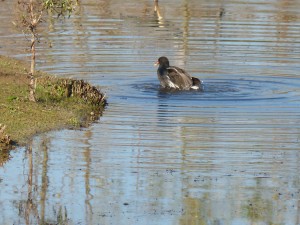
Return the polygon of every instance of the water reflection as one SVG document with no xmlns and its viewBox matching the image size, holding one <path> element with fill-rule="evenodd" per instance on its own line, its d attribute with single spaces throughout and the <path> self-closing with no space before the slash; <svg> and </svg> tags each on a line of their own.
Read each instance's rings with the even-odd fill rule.
<svg viewBox="0 0 300 225">
<path fill-rule="evenodd" d="M 160 8 L 158 2 L 158 0 L 154 0 L 154 12 L 155 12 L 157 16 L 158 24 L 163 24 L 163 18 L 161 14 Z"/>
<path fill-rule="evenodd" d="M 14 210 L 18 212 L 19 218 L 15 216 L 14 223 L 21 224 L 69 224 L 70 220 L 67 215 L 67 209 L 60 206 L 52 206 L 51 205 L 52 209 L 47 209 L 48 204 L 47 202 L 49 197 L 48 190 L 49 183 L 48 176 L 48 141 L 46 137 L 44 137 L 39 144 L 38 149 L 42 151 L 38 152 L 33 152 L 34 147 L 32 142 L 29 143 L 27 147 L 25 152 L 25 156 L 23 162 L 24 163 L 23 168 L 24 168 L 21 186 L 18 192 L 14 192 L 20 194 L 19 198 L 21 199 L 20 201 L 17 197 L 13 202 L 15 207 Z M 52 212 L 49 219 L 49 212 L 53 211 Z M 41 165 L 38 163 L 41 162 Z M 41 168 L 41 172 L 39 171 Z"/>
<path fill-rule="evenodd" d="M 299 135 L 300 129 L 298 43 L 298 1 L 273 0 L 267 3 L 238 1 L 201 1 L 197 0 L 149 1 L 90 1 L 81 2 L 76 15 L 68 22 L 49 20 L 51 32 L 44 34 L 43 41 L 51 43 L 52 49 L 41 45 L 39 51 L 39 68 L 63 76 L 85 79 L 103 87 L 109 99 L 109 104 L 100 122 L 82 131 L 62 131 L 49 133 L 35 138 L 26 150 L 21 148 L 11 153 L 13 158 L 0 169 L 0 209 L 4 224 L 48 224 L 52 223 L 85 224 L 150 224 L 204 224 L 299 224 Z M 186 92 L 167 92 L 159 88 L 153 63 L 160 55 L 167 55 L 174 64 L 187 69 L 191 74 L 204 80 L 204 91 Z M 14 34 L 7 24 L 3 23 L 0 28 L 2 46 L 0 52 L 24 58 L 24 45 L 16 44 L 20 38 Z M 5 21 L 10 16 L 0 6 L 0 17 Z M 11 8 L 9 0 L 0 3 Z"/>
</svg>

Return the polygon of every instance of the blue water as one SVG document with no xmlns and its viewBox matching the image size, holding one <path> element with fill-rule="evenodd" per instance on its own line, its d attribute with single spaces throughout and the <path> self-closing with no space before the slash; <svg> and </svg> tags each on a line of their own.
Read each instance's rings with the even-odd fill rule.
<svg viewBox="0 0 300 225">
<path fill-rule="evenodd" d="M 100 1 L 86 0 L 70 19 L 56 21 L 52 24 L 44 24 L 44 30 L 38 50 L 38 68 L 62 77 L 70 77 L 84 79 L 99 87 L 106 93 L 109 103 L 102 117 L 90 127 L 79 131 L 71 130 L 55 131 L 35 137 L 32 143 L 32 157 L 27 148 L 20 148 L 12 153 L 12 159 L 0 169 L 0 214 L 4 224 L 36 224 L 40 222 L 74 224 L 270 224 L 299 224 L 299 187 L 300 128 L 299 31 L 300 17 L 298 12 L 299 2 L 274 0 L 263 3 L 256 1 L 188 1 L 170 0 L 160 1 L 159 12 L 155 13 L 153 1 Z M 191 74 L 203 81 L 204 91 L 167 91 L 160 88 L 153 63 L 162 55 L 168 56 L 172 65 L 184 68 Z M 24 38 L 3 22 L 0 26 L 1 42 L 0 53 L 27 60 Z M 0 19 L 7 20 L 11 15 L 0 7 Z M 13 3 L 5 1 L 0 4 L 11 7 Z M 29 177 L 33 178 L 32 184 L 28 183 Z M 29 158 L 33 158 L 31 170 Z M 32 205 L 27 202 L 32 198 Z"/>
</svg>

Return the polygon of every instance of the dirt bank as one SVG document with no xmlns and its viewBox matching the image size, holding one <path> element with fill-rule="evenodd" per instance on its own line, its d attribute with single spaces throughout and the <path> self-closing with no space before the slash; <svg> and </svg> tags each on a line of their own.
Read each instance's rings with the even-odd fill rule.
<svg viewBox="0 0 300 225">
<path fill-rule="evenodd" d="M 24 144 L 34 135 L 43 132 L 55 129 L 70 128 L 78 128 L 87 125 L 100 117 L 106 103 L 104 94 L 97 88 L 82 80 L 67 79 L 63 79 L 41 72 L 36 73 L 37 80 L 36 87 L 36 96 L 38 101 L 36 103 L 28 101 L 28 66 L 23 62 L 0 55 L 0 88 L 1 92 L 0 99 L 0 152 L 13 147 Z"/>
</svg>

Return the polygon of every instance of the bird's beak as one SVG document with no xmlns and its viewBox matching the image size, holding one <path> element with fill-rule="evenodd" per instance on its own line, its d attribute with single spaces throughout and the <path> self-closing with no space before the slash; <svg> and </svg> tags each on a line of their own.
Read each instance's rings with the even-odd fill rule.
<svg viewBox="0 0 300 225">
<path fill-rule="evenodd" d="M 157 61 L 154 65 L 154 66 L 158 66 L 159 65 L 159 61 Z"/>
</svg>

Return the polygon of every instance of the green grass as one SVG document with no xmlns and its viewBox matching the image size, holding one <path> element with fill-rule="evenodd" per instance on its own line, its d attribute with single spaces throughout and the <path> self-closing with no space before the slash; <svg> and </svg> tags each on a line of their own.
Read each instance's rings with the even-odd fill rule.
<svg viewBox="0 0 300 225">
<path fill-rule="evenodd" d="M 0 99 L 0 124 L 6 125 L 5 134 L 10 136 L 11 141 L 18 145 L 24 145 L 33 135 L 52 130 L 66 128 L 74 128 L 84 126 L 91 122 L 101 114 L 105 104 L 104 96 L 96 103 L 92 101 L 89 97 L 83 98 L 81 93 L 75 93 L 70 97 L 68 96 L 66 83 L 74 82 L 73 80 L 65 79 L 60 79 L 41 72 L 36 72 L 37 80 L 36 94 L 38 101 L 35 103 L 28 100 L 29 87 L 28 86 L 29 81 L 27 77 L 28 71 L 28 66 L 22 62 L 2 56 L 0 56 L 0 88 L 1 92 Z M 0 142 L 0 150 L 4 148 Z M 86 83 L 89 87 L 93 87 Z"/>
</svg>

